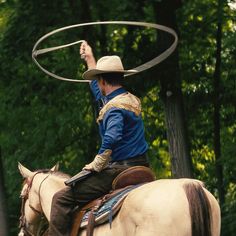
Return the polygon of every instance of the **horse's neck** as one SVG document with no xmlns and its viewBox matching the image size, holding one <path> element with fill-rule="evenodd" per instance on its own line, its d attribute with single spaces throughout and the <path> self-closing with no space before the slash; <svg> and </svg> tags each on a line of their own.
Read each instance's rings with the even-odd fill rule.
<svg viewBox="0 0 236 236">
<path fill-rule="evenodd" d="M 53 195 L 60 190 L 65 187 L 64 181 L 67 179 L 57 176 L 53 176 L 52 174 L 42 185 L 40 191 L 40 197 L 41 205 L 43 212 L 45 215 L 48 221 L 50 221 L 50 215 Z"/>
</svg>

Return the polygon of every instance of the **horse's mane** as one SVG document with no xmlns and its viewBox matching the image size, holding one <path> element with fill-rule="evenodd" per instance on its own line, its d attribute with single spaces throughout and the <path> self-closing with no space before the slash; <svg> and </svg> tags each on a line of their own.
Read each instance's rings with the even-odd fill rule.
<svg viewBox="0 0 236 236">
<path fill-rule="evenodd" d="M 66 178 L 70 178 L 72 177 L 68 174 L 64 173 L 60 171 L 54 171 L 53 170 L 52 175 L 61 177 Z"/>
<path fill-rule="evenodd" d="M 60 171 L 53 171 L 49 169 L 42 169 L 35 171 L 38 173 L 43 173 L 47 174 L 47 173 L 49 174 L 50 172 L 51 175 L 63 178 L 68 178 L 66 179 L 71 178 L 71 176 L 67 174 Z"/>
</svg>

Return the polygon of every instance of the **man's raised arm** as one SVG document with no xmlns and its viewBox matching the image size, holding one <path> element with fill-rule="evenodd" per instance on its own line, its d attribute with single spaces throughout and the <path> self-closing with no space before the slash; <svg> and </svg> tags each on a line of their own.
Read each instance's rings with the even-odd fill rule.
<svg viewBox="0 0 236 236">
<path fill-rule="evenodd" d="M 81 44 L 80 48 L 80 52 L 81 58 L 82 58 L 86 61 L 88 69 L 91 69 L 96 67 L 96 61 L 93 54 L 92 49 L 86 41 L 85 41 Z"/>
</svg>

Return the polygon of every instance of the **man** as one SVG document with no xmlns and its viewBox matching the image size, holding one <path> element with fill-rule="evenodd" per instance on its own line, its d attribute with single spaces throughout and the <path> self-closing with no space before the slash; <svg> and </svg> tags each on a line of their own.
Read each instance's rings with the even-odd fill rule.
<svg viewBox="0 0 236 236">
<path fill-rule="evenodd" d="M 99 106 L 99 113 L 97 120 L 102 141 L 100 149 L 92 162 L 86 165 L 83 169 L 93 171 L 93 174 L 75 184 L 74 188 L 67 187 L 56 193 L 53 198 L 50 218 L 49 233 L 50 236 L 65 236 L 70 235 L 73 212 L 76 203 L 80 207 L 92 200 L 101 196 L 107 193 L 111 190 L 112 182 L 116 176 L 124 170 L 131 166 L 140 165 L 148 166 L 145 154 L 148 148 L 144 135 L 144 129 L 141 114 L 141 105 L 139 99 L 125 90 L 122 85 L 125 74 L 134 72 L 130 70 L 124 70 L 121 60 L 118 56 L 106 56 L 99 59 L 97 64 L 93 55 L 91 47 L 85 42 L 81 45 L 80 52 L 81 55 L 87 63 L 88 69 L 83 75 L 84 79 L 93 80 L 90 84 L 91 89 Z"/>
</svg>

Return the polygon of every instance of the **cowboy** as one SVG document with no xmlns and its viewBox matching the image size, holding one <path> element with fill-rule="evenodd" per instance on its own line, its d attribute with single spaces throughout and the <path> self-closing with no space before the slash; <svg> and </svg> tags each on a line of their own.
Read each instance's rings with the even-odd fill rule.
<svg viewBox="0 0 236 236">
<path fill-rule="evenodd" d="M 92 171 L 93 174 L 78 182 L 72 187 L 66 187 L 54 195 L 51 208 L 49 231 L 49 236 L 69 236 L 71 228 L 74 206 L 78 205 L 81 207 L 90 201 L 106 194 L 111 190 L 112 182 L 118 174 L 131 166 L 141 165 L 145 166 L 149 165 L 145 154 L 148 148 L 144 135 L 144 128 L 141 113 L 141 105 L 140 101 L 137 97 L 126 91 L 122 85 L 125 73 L 126 74 L 135 72 L 131 70 L 124 70 L 121 60 L 118 56 L 105 56 L 101 58 L 96 62 L 91 47 L 85 42 L 81 44 L 80 51 L 81 56 L 87 63 L 88 69 L 83 75 L 83 79 L 91 80 L 90 87 L 95 98 L 99 106 L 99 113 L 97 120 L 102 141 L 99 151 L 92 162 L 86 165 L 83 169 Z"/>
</svg>

